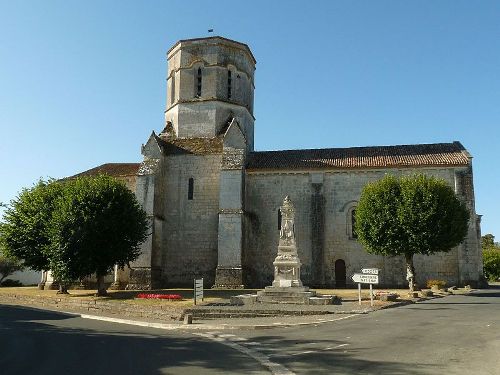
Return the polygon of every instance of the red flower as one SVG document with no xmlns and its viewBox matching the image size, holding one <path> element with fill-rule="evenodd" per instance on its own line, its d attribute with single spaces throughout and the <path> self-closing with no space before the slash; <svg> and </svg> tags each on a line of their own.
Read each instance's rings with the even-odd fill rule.
<svg viewBox="0 0 500 375">
<path fill-rule="evenodd" d="M 160 299 L 177 300 L 181 300 L 182 298 L 180 295 L 176 294 L 161 294 L 145 293 L 141 293 L 137 295 L 137 298 L 146 299 Z"/>
</svg>

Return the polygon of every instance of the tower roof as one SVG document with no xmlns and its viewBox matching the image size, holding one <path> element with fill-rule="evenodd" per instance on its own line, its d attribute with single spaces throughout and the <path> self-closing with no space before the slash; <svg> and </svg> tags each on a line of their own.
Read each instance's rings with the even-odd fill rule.
<svg viewBox="0 0 500 375">
<path fill-rule="evenodd" d="M 185 43 L 193 43 L 216 44 L 225 44 L 233 46 L 244 50 L 248 53 L 252 60 L 254 64 L 256 64 L 256 60 L 248 45 L 237 41 L 219 36 L 213 36 L 209 37 L 197 38 L 178 40 L 167 52 L 168 56 L 176 47 Z"/>
</svg>

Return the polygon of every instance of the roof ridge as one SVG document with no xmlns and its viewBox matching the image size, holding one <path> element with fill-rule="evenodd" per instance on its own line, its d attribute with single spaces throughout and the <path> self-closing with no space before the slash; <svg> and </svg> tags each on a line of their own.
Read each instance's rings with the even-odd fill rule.
<svg viewBox="0 0 500 375">
<path fill-rule="evenodd" d="M 458 140 L 453 142 L 427 143 L 410 144 L 388 145 L 359 146 L 344 147 L 322 148 L 298 149 L 271 150 L 253 151 L 250 153 L 259 153 L 286 152 L 293 152 L 316 151 L 339 150 L 353 150 L 368 149 L 387 148 L 391 149 L 405 147 L 414 147 L 437 146 L 444 146 L 442 145 L 451 146 L 457 146 L 457 148 L 460 148 L 465 151 L 466 150 L 462 144 Z"/>
</svg>

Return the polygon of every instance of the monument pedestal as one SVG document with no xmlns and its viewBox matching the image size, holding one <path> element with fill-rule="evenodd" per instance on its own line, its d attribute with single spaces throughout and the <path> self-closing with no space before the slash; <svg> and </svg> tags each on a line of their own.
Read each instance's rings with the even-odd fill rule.
<svg viewBox="0 0 500 375">
<path fill-rule="evenodd" d="M 268 286 L 264 290 L 257 292 L 257 301 L 263 303 L 280 303 L 303 304 L 309 304 L 309 299 L 316 296 L 316 292 L 310 291 L 308 287 L 280 287 Z"/>
<path fill-rule="evenodd" d="M 244 289 L 242 273 L 242 267 L 226 267 L 218 266 L 216 270 L 215 284 L 213 288 L 240 289 Z"/>
</svg>

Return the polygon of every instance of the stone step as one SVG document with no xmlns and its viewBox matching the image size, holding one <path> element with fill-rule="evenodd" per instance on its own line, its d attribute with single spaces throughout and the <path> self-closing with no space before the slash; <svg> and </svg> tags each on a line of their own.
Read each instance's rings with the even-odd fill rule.
<svg viewBox="0 0 500 375">
<path fill-rule="evenodd" d="M 333 314 L 332 312 L 324 311 L 306 311 L 294 310 L 290 311 L 282 310 L 252 310 L 248 311 L 234 310 L 220 310 L 216 311 L 208 310 L 190 310 L 185 312 L 186 313 L 192 314 L 193 318 L 198 320 L 203 319 L 214 319 L 237 318 L 247 318 L 266 317 L 289 316 L 319 315 Z"/>
<path fill-rule="evenodd" d="M 316 294 L 312 292 L 295 293 L 289 292 L 291 293 L 281 292 L 266 292 L 268 291 L 262 293 L 258 292 L 258 298 L 266 297 L 285 298 L 283 299 L 290 298 L 307 298 L 314 297 Z"/>
</svg>

